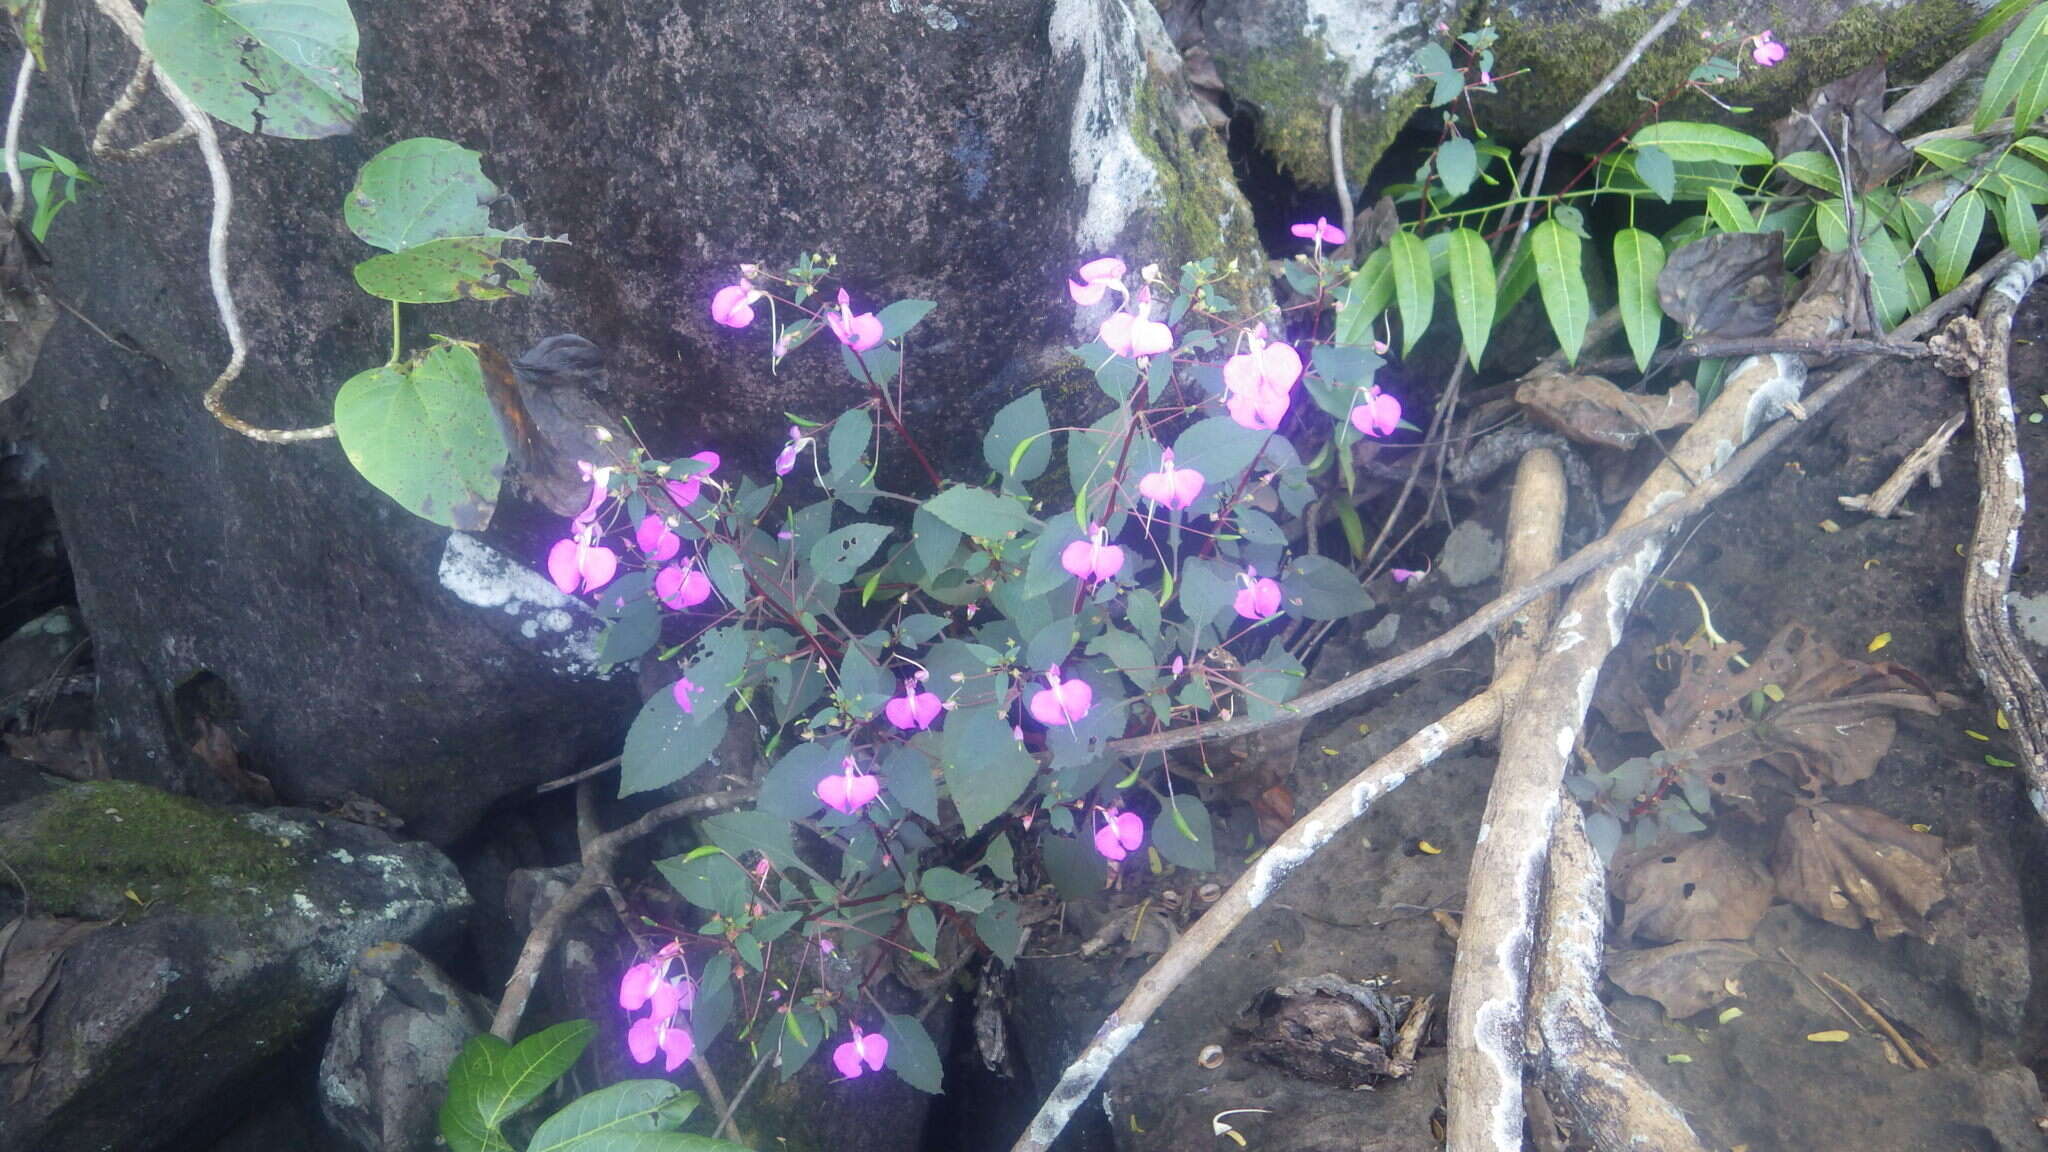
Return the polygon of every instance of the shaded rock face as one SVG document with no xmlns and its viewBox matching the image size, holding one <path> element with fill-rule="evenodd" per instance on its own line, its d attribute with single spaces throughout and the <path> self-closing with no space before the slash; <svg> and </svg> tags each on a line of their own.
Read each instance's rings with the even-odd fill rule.
<svg viewBox="0 0 2048 1152">
<path fill-rule="evenodd" d="M 431 960 L 404 944 L 386 941 L 363 952 L 350 971 L 347 994 L 332 1023 L 319 1074 L 322 1113 L 328 1123 L 345 1136 L 351 1147 L 366 1152 L 405 1152 L 433 1146 L 437 1138 L 437 1114 L 446 1090 L 448 1071 L 467 1041 L 490 1026 L 486 1008 L 455 986 Z"/>
<path fill-rule="evenodd" d="M 38 1061 L 0 1069 L 0 1099 L 20 1099 L 0 1112 L 0 1152 L 98 1152 L 109 1147 L 140 1152 L 204 1139 L 230 1126 L 287 1052 L 308 1038 L 332 1014 L 357 954 L 382 940 L 441 947 L 457 932 L 471 905 L 452 864 L 427 844 L 396 841 L 383 831 L 284 809 L 228 815 L 131 784 L 94 784 L 44 791 L 0 811 L 0 827 L 38 895 L 37 914 L 93 919 L 127 916 L 84 937 L 64 954 L 56 986 L 39 1013 Z M 163 853 L 156 865 L 121 848 L 133 849 Z M 68 880 L 46 862 L 70 861 Z M 0 903 L 0 922 L 20 910 Z M 128 890 L 149 906 L 138 912 Z"/>
<path fill-rule="evenodd" d="M 783 267 L 805 248 L 837 254 L 861 306 L 918 296 L 942 305 L 919 330 L 907 406 L 925 438 L 978 465 L 978 438 L 951 434 L 1028 387 L 1076 379 L 1059 349 L 1077 334 L 1060 280 L 1080 259 L 1113 249 L 1136 265 L 1202 255 L 1256 257 L 1249 216 L 1216 138 L 1202 129 L 1156 11 L 1136 0 L 1006 0 L 972 5 L 890 1 L 870 10 L 814 0 L 739 5 L 605 0 L 554 6 L 357 0 L 369 113 L 355 136 L 291 142 L 222 131 L 237 194 L 232 271 L 253 354 L 228 404 L 258 424 L 322 424 L 340 382 L 386 357 L 389 309 L 355 290 L 349 268 L 373 253 L 344 228 L 340 208 L 360 164 L 397 139 L 437 134 L 479 149 L 505 195 L 496 220 L 573 240 L 532 251 L 549 286 L 536 300 L 406 309 L 406 331 L 478 337 L 514 354 L 547 333 L 579 331 L 609 351 L 612 404 L 664 455 L 711 447 L 761 475 L 792 409 L 826 419 L 859 399 L 830 347 L 806 349 L 777 376 L 766 371 L 765 334 L 714 328 L 707 301 L 745 259 Z M 50 238 L 59 290 L 148 355 L 125 353 L 68 321 L 59 325 L 24 396 L 98 648 L 102 712 L 115 772 L 192 792 L 226 794 L 168 730 L 160 698 L 203 669 L 238 697 L 242 752 L 293 803 L 368 795 L 436 843 L 459 837 L 493 799 L 613 752 L 634 701 L 622 687 L 566 684 L 519 628 L 491 628 L 440 585 L 444 531 L 411 518 L 354 475 L 334 441 L 280 448 L 244 441 L 200 411 L 199 395 L 227 357 L 203 276 L 207 181 L 196 153 L 181 149 L 97 170 L 103 181 Z M 27 138 L 76 156 L 133 63 L 91 10 L 52 14 L 50 80 L 40 77 Z M 557 523 L 524 509 L 530 530 L 509 548 L 536 568 Z M 174 126 L 168 107 L 152 95 L 125 130 L 154 135 Z M 1057 410 L 1100 402 L 1086 382 L 1052 395 Z"/>
</svg>

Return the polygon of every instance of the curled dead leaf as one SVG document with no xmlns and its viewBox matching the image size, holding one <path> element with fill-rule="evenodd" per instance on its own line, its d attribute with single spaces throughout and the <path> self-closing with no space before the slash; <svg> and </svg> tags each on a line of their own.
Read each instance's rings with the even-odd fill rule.
<svg viewBox="0 0 2048 1152">
<path fill-rule="evenodd" d="M 1688 1017 L 1735 998 L 1740 985 L 1735 977 L 1759 955 L 1744 945 L 1724 940 L 1690 940 L 1650 949 L 1609 954 L 1606 972 L 1613 983 L 1629 994 L 1656 1000 L 1673 1020 Z"/>
<path fill-rule="evenodd" d="M 1926 912 L 1945 897 L 1946 855 L 1939 837 L 1915 830 L 1874 809 L 1838 803 L 1805 804 L 1787 815 L 1772 863 L 1778 895 L 1826 922 L 1855 930 L 1868 923 L 1880 940 L 1908 932 L 1929 939 Z"/>
<path fill-rule="evenodd" d="M 1679 324 L 1688 339 L 1711 337 L 1730 339 L 1765 335 L 1773 329 L 1783 304 L 1785 233 L 1774 230 L 1755 233 L 1717 233 L 1689 243 L 1671 253 L 1657 281 L 1659 304 Z"/>
<path fill-rule="evenodd" d="M 1516 400 L 1537 420 L 1577 442 L 1627 449 L 1645 435 L 1689 424 L 1698 417 L 1698 398 L 1691 384 L 1682 382 L 1661 395 L 1634 395 L 1600 376 L 1551 373 L 1528 380 L 1517 387 Z"/>
<path fill-rule="evenodd" d="M 1623 860 L 1614 893 L 1626 904 L 1619 939 L 1635 936 L 1658 942 L 1713 939 L 1746 940 L 1774 900 L 1771 878 L 1763 868 L 1715 836 L 1655 849 Z"/>
</svg>

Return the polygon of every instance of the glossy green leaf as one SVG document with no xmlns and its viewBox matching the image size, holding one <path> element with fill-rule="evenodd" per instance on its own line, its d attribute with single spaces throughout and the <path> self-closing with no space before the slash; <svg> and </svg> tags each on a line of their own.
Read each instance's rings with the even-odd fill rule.
<svg viewBox="0 0 2048 1152">
<path fill-rule="evenodd" d="M 1675 167 L 1672 157 L 1660 148 L 1638 142 L 1632 151 L 1633 165 L 1636 174 L 1645 186 L 1667 204 L 1673 201 L 1677 188 Z"/>
<path fill-rule="evenodd" d="M 2007 153 L 1999 158 L 1993 166 L 1991 178 L 2001 182 L 2036 207 L 2048 203 L 2048 173 L 2033 162 L 2023 157 Z"/>
<path fill-rule="evenodd" d="M 1367 256 L 1350 282 L 1336 318 L 1333 339 L 1339 345 L 1370 346 L 1375 338 L 1373 323 L 1392 302 L 1395 290 L 1389 248 L 1380 247 Z"/>
<path fill-rule="evenodd" d="M 350 132 L 363 111 L 362 78 L 357 66 L 358 30 L 347 0 L 150 0 L 144 19 L 144 40 L 155 61 L 203 111 L 242 130 L 295 139 L 319 138 Z"/>
<path fill-rule="evenodd" d="M 1986 208 L 1982 194 L 1976 191 L 1968 191 L 1957 198 L 1937 228 L 1930 246 L 1930 263 L 1935 275 L 1936 291 L 1945 293 L 1956 286 L 1967 273 L 1985 222 Z"/>
<path fill-rule="evenodd" d="M 527 1152 L 709 1152 L 713 1149 L 738 1149 L 737 1145 L 706 1141 L 703 1137 L 679 1135 L 675 1132 L 697 1108 L 698 1097 L 668 1080 L 626 1080 L 592 1092 L 570 1103 L 543 1122 L 528 1145 Z"/>
<path fill-rule="evenodd" d="M 588 1020 L 575 1020 L 553 1026 L 512 1045 L 487 1034 L 470 1039 L 449 1072 L 449 1093 L 439 1114 L 440 1128 L 452 1147 L 473 1152 L 510 1152 L 500 1128 L 571 1068 L 597 1030 Z"/>
<path fill-rule="evenodd" d="M 1861 241 L 1859 250 L 1870 277 L 1872 302 L 1881 322 L 1888 330 L 1914 310 L 1904 265 L 1908 259 L 1887 230 L 1880 228 L 1874 230 Z"/>
<path fill-rule="evenodd" d="M 1470 188 L 1478 172 L 1478 157 L 1473 142 L 1468 138 L 1456 137 L 1444 142 L 1439 148 L 1436 160 L 1437 175 L 1453 200 L 1464 195 Z"/>
<path fill-rule="evenodd" d="M 442 238 L 485 235 L 490 231 L 489 206 L 500 191 L 481 171 L 481 154 L 444 139 L 422 137 L 404 140 L 381 151 L 360 169 L 354 186 L 344 200 L 344 218 L 350 229 L 367 244 L 394 252 Z"/>
<path fill-rule="evenodd" d="M 2016 124 L 2032 125 L 2048 107 L 2048 5 L 2037 5 L 2002 44 L 1985 77 L 1974 119 L 1974 127 L 1982 132 L 2012 108 Z"/>
<path fill-rule="evenodd" d="M 1402 348 L 1404 357 L 1408 354 L 1427 328 L 1432 318 L 1435 292 L 1430 258 L 1423 242 L 1410 232 L 1398 231 L 1387 244 L 1402 327 Z"/>
<path fill-rule="evenodd" d="M 1798 181 L 1837 195 L 1841 192 L 1840 173 L 1832 158 L 1820 152 L 1807 150 L 1792 153 L 1778 160 L 1778 169 Z"/>
<path fill-rule="evenodd" d="M 2042 250 L 2038 218 L 2033 205 L 2025 197 L 2014 195 L 2002 198 L 1999 216 L 2000 229 L 2007 245 L 2021 260 L 2030 260 Z"/>
<path fill-rule="evenodd" d="M 337 392 L 334 413 L 337 436 L 347 459 L 367 480 L 414 514 L 442 526 L 468 531 L 481 531 L 491 520 L 508 452 L 496 415 L 485 391 L 481 365 L 470 347 L 443 343 L 409 361 L 380 366 L 354 376 Z"/>
<path fill-rule="evenodd" d="M 1490 251 L 1479 233 L 1471 229 L 1461 228 L 1449 233 L 1447 254 L 1451 295 L 1466 355 L 1473 368 L 1479 368 L 1495 319 L 1496 275 Z"/>
<path fill-rule="evenodd" d="M 1034 389 L 1007 404 L 997 412 L 983 438 L 983 457 L 989 468 L 998 474 L 1022 482 L 1034 480 L 1044 473 L 1049 464 L 1051 453 L 1049 416 L 1040 390 Z"/>
<path fill-rule="evenodd" d="M 1569 363 L 1576 363 L 1590 317 L 1590 300 L 1581 262 L 1583 241 L 1552 219 L 1546 219 L 1531 229 L 1529 244 L 1537 271 L 1538 288 L 1553 329 Z"/>
<path fill-rule="evenodd" d="M 1638 129 L 1630 141 L 1633 147 L 1655 146 L 1676 162 L 1717 162 L 1737 165 L 1770 164 L 1775 160 L 1772 152 L 1761 140 L 1740 131 L 1717 124 L 1679 121 L 1664 121 Z"/>
<path fill-rule="evenodd" d="M 1946 171 L 1955 171 L 1963 167 L 1973 158 L 1985 150 L 1986 145 L 1978 140 L 1939 138 L 1918 143 L 1912 148 L 1916 154 Z"/>
<path fill-rule="evenodd" d="M 1830 252 L 1845 252 L 1848 247 L 1848 228 L 1845 202 L 1837 197 L 1815 204 L 1815 224 L 1820 241 L 1824 249 Z"/>
<path fill-rule="evenodd" d="M 1753 232 L 1757 230 L 1757 224 L 1747 205 L 1731 191 L 1720 188 L 1710 188 L 1706 194 L 1708 215 L 1722 231 L 1732 233 Z"/>
<path fill-rule="evenodd" d="M 1661 336 L 1663 314 L 1657 299 L 1657 279 L 1664 267 L 1666 255 L 1662 243 L 1654 234 L 1638 229 L 1623 229 L 1616 234 L 1613 245 L 1616 269 L 1617 305 L 1638 371 L 1646 371 Z"/>
</svg>

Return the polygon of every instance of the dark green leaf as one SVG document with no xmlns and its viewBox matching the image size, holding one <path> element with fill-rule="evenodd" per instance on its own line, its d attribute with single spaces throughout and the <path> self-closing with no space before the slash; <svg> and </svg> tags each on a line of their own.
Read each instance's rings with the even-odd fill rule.
<svg viewBox="0 0 2048 1152">
<path fill-rule="evenodd" d="M 381 366 L 356 375 L 344 384 L 335 398 L 335 429 L 345 455 L 359 473 L 409 511 L 438 525 L 477 532 L 489 526 L 508 454 L 497 416 L 484 390 L 482 369 L 474 352 L 463 345 L 440 344 L 412 361 Z"/>
<path fill-rule="evenodd" d="M 484 235 L 490 231 L 489 206 L 500 191 L 482 172 L 480 154 L 445 139 L 422 137 L 405 140 L 384 149 L 363 166 L 344 204 L 344 218 L 351 230 L 367 244 L 393 252 L 444 237 Z"/>
<path fill-rule="evenodd" d="M 779 1073 L 781 1082 L 785 1083 L 800 1070 L 815 1055 L 825 1038 L 825 1026 L 818 1012 L 810 1007 L 793 1006 L 787 1013 L 782 1014 L 780 1034 L 778 1041 L 781 1066 Z"/>
<path fill-rule="evenodd" d="M 731 919 L 744 914 L 752 897 L 752 887 L 750 874 L 731 857 L 720 852 L 700 849 L 696 852 L 654 861 L 658 870 L 685 900 L 716 915 Z"/>
<path fill-rule="evenodd" d="M 881 710 L 896 691 L 896 683 L 893 677 L 881 668 L 861 645 L 849 645 L 843 654 L 839 669 L 839 693 L 843 704 L 857 717 L 864 719 Z"/>
<path fill-rule="evenodd" d="M 940 819 L 937 786 L 933 771 L 936 762 L 932 752 L 925 750 L 926 742 L 933 737 L 919 737 L 916 743 L 895 745 L 882 758 L 876 770 L 883 782 L 885 799 L 935 823 Z"/>
<path fill-rule="evenodd" d="M 1396 297 L 1402 324 L 1402 350 L 1405 357 L 1427 328 L 1432 318 L 1435 292 L 1430 257 L 1422 241 L 1411 232 L 1397 231 L 1386 245 L 1390 256 Z"/>
<path fill-rule="evenodd" d="M 1267 433 L 1243 427 L 1226 416 L 1212 416 L 1199 421 L 1182 431 L 1174 444 L 1175 463 L 1178 467 L 1198 469 L 1213 486 L 1232 481 L 1256 460 Z"/>
<path fill-rule="evenodd" d="M 827 439 L 828 458 L 830 469 L 828 476 L 835 486 L 855 483 L 865 471 L 863 458 L 872 439 L 874 426 L 873 418 L 865 408 L 854 408 L 845 412 L 835 421 Z"/>
<path fill-rule="evenodd" d="M 812 545 L 809 555 L 811 566 L 820 578 L 833 585 L 843 585 L 850 581 L 892 532 L 887 526 L 870 523 L 856 523 L 829 533 Z"/>
<path fill-rule="evenodd" d="M 1021 913 L 1017 904 L 1007 899 L 996 898 L 987 909 L 975 917 L 975 932 L 996 958 L 1007 965 L 1014 964 L 1022 943 Z"/>
<path fill-rule="evenodd" d="M 895 341 L 901 338 L 925 318 L 937 305 L 933 301 L 911 299 L 895 301 L 883 308 L 877 317 L 882 325 L 885 340 Z"/>
<path fill-rule="evenodd" d="M 526 1152 L 682 1152 L 683 1148 L 652 1134 L 673 1134 L 697 1108 L 698 1096 L 669 1081 L 645 1079 L 620 1082 L 584 1095 L 550 1116 L 535 1132 Z"/>
<path fill-rule="evenodd" d="M 709 759 L 723 738 L 728 723 L 724 707 L 698 705 L 693 713 L 682 713 L 671 690 L 664 689 L 654 693 L 641 708 L 627 734 L 621 762 L 620 796 L 626 796 L 666 786 L 689 775 Z"/>
<path fill-rule="evenodd" d="M 962 485 L 949 488 L 924 503 L 923 508 L 940 521 L 967 535 L 985 538 L 1000 538 L 1006 533 L 1023 531 L 1038 524 L 1019 501 L 976 487 Z"/>
<path fill-rule="evenodd" d="M 1438 150 L 1436 163 L 1438 175 L 1445 189 L 1454 201 L 1468 191 L 1478 172 L 1477 153 L 1471 139 L 1457 137 L 1443 143 Z"/>
<path fill-rule="evenodd" d="M 944 773 L 948 792 L 960 813 L 966 835 L 971 835 L 1000 815 L 1021 796 L 1034 777 L 1038 766 L 1011 734 L 1010 724 L 994 706 L 957 710 L 948 717 L 943 737 Z"/>
<path fill-rule="evenodd" d="M 1048 414 L 1040 390 L 1034 389 L 1007 404 L 996 413 L 983 440 L 983 456 L 990 469 L 999 475 L 1025 482 L 1037 479 L 1048 467 L 1051 454 Z"/>
<path fill-rule="evenodd" d="M 1047 831 L 1039 837 L 1041 859 L 1047 875 L 1063 899 L 1071 901 L 1089 900 L 1099 896 L 1107 875 L 1106 861 L 1086 839 L 1060 835 Z"/>
<path fill-rule="evenodd" d="M 1284 609 L 1288 614 L 1310 620 L 1333 620 L 1373 608 L 1373 601 L 1349 569 L 1325 557 L 1312 555 L 1294 558 L 1281 573 Z"/>
<path fill-rule="evenodd" d="M 915 1017 L 891 1014 L 884 1017 L 881 1031 L 889 1043 L 887 1066 L 912 1087 L 924 1092 L 934 1094 L 941 1092 L 943 1068 L 938 1052 L 929 1035 Z"/>
<path fill-rule="evenodd" d="M 203 111 L 242 130 L 295 139 L 319 138 L 350 132 L 363 110 L 362 79 L 357 67 L 358 29 L 346 0 L 299 0 L 291 3 L 253 0 L 151 0 L 144 18 L 144 40 L 155 61 Z"/>
<path fill-rule="evenodd" d="M 1490 252 L 1481 236 L 1473 229 L 1462 228 L 1449 232 L 1447 252 L 1452 301 L 1460 327 L 1464 350 L 1473 368 L 1479 367 L 1495 318 L 1496 275 Z"/>
<path fill-rule="evenodd" d="M 1667 204 L 1673 200 L 1676 190 L 1676 177 L 1675 168 L 1671 155 L 1656 147 L 1639 143 L 1633 150 L 1633 163 L 1636 174 L 1646 187 Z"/>
<path fill-rule="evenodd" d="M 935 867 L 924 870 L 919 881 L 920 892 L 926 897 L 952 906 L 967 913 L 977 913 L 986 909 L 994 897 L 993 893 L 977 884 L 972 878 L 948 868 Z"/>
<path fill-rule="evenodd" d="M 734 857 L 741 857 L 750 852 L 759 852 L 777 868 L 795 867 L 798 861 L 792 835 L 792 824 L 786 819 L 757 810 L 723 812 L 706 818 L 701 825 L 704 838 Z"/>
<path fill-rule="evenodd" d="M 1173 797 L 1171 805 L 1163 808 L 1152 824 L 1153 841 L 1163 859 L 1169 863 L 1200 872 L 1211 872 L 1216 868 L 1214 836 L 1210 816 L 1205 806 L 1193 796 L 1182 794 Z"/>
<path fill-rule="evenodd" d="M 1617 275 L 1618 306 L 1630 347 L 1639 371 L 1645 371 L 1660 339 L 1663 316 L 1656 297 L 1657 279 L 1665 264 L 1665 251 L 1659 239 L 1651 233 L 1636 229 L 1623 229 L 1616 234 L 1613 244 Z"/>
<path fill-rule="evenodd" d="M 1539 291 L 1554 332 L 1569 363 L 1575 363 L 1590 317 L 1590 299 L 1581 264 L 1582 240 L 1550 218 L 1534 226 L 1530 234 L 1530 245 L 1537 270 Z"/>
<path fill-rule="evenodd" d="M 1841 194 L 1839 171 L 1831 158 L 1817 151 L 1797 151 L 1780 159 L 1778 163 L 1779 170 L 1798 181 L 1837 195 Z"/>
</svg>

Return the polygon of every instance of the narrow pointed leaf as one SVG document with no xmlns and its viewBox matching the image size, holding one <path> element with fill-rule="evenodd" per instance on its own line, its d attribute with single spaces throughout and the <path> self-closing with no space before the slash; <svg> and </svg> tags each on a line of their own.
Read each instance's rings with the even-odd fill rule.
<svg viewBox="0 0 2048 1152">
<path fill-rule="evenodd" d="M 1955 287 L 1967 273 L 1985 221 L 1986 209 L 1982 194 L 1976 191 L 1968 191 L 1959 197 L 1938 226 L 1932 241 L 1931 262 L 1935 275 L 1936 291 L 1944 293 Z"/>
<path fill-rule="evenodd" d="M 1553 219 L 1545 219 L 1530 232 L 1530 244 L 1537 270 L 1538 287 L 1552 326 L 1569 363 L 1575 363 L 1590 317 L 1590 301 L 1582 266 L 1582 240 Z"/>
<path fill-rule="evenodd" d="M 1395 233 L 1388 244 L 1396 296 L 1401 319 L 1404 357 L 1412 349 L 1432 320 L 1434 302 L 1434 284 L 1431 276 L 1430 259 L 1424 242 L 1411 233 L 1403 231 Z"/>
<path fill-rule="evenodd" d="M 1639 229 L 1626 229 L 1618 232 L 1613 243 L 1617 277 L 1618 305 L 1629 344 L 1639 371 L 1646 370 L 1659 340 L 1663 316 L 1656 294 L 1657 279 L 1665 264 L 1665 253 L 1662 243 L 1654 234 Z"/>
<path fill-rule="evenodd" d="M 1483 238 L 1473 229 L 1459 229 L 1449 234 L 1447 254 L 1452 299 L 1466 353 L 1473 368 L 1479 367 L 1495 318 L 1496 277 L 1491 254 Z"/>
</svg>

